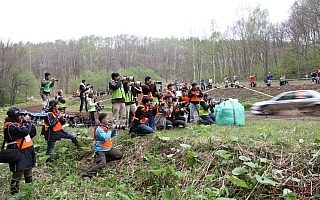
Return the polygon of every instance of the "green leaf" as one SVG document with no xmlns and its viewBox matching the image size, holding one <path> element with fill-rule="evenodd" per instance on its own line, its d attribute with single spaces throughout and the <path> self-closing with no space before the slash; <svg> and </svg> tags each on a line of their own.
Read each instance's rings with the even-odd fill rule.
<svg viewBox="0 0 320 200">
<path fill-rule="evenodd" d="M 245 168 L 243 167 L 237 167 L 233 169 L 232 172 L 233 175 L 238 175 L 245 174 L 249 171 Z"/>
<path fill-rule="evenodd" d="M 305 141 L 303 139 L 299 139 L 299 143 L 303 143 Z"/>
<path fill-rule="evenodd" d="M 245 162 L 242 164 L 244 164 L 252 168 L 260 168 L 261 166 L 256 163 L 250 162 Z"/>
<path fill-rule="evenodd" d="M 234 198 L 230 198 L 220 197 L 215 200 L 237 200 Z"/>
<path fill-rule="evenodd" d="M 298 183 L 301 181 L 300 179 L 292 177 L 291 180 Z"/>
<path fill-rule="evenodd" d="M 190 149 L 191 147 L 191 145 L 187 144 L 180 144 L 181 147 L 186 149 Z"/>
<path fill-rule="evenodd" d="M 158 176 L 164 171 L 161 169 L 157 169 L 159 170 L 150 170 L 148 171 Z"/>
<path fill-rule="evenodd" d="M 267 177 L 264 176 L 264 177 L 259 176 L 261 175 L 255 174 L 255 176 L 254 176 L 258 182 L 262 184 L 276 186 L 278 183 L 272 180 Z"/>
<path fill-rule="evenodd" d="M 315 138 L 315 143 L 320 143 L 320 136 L 319 136 Z"/>
<path fill-rule="evenodd" d="M 231 156 L 228 151 L 224 150 L 219 150 L 215 152 L 215 156 L 216 155 L 222 158 L 227 159 Z"/>
<path fill-rule="evenodd" d="M 248 188 L 248 186 L 244 181 L 240 179 L 235 176 L 231 176 L 227 178 L 231 181 L 231 182 L 237 186 L 245 188 Z"/>
<path fill-rule="evenodd" d="M 174 156 L 176 154 L 170 154 L 165 156 L 168 158 L 170 158 Z"/>
<path fill-rule="evenodd" d="M 159 139 L 165 141 L 170 141 L 170 137 L 159 136 Z"/>
<path fill-rule="evenodd" d="M 239 138 L 235 136 L 231 136 L 233 137 L 230 137 L 231 142 L 239 142 Z"/>
<path fill-rule="evenodd" d="M 244 156 L 239 156 L 239 159 L 246 162 L 249 161 L 251 161 L 251 158 Z"/>
<path fill-rule="evenodd" d="M 271 161 L 265 158 L 259 158 L 259 162 L 262 163 L 267 163 Z"/>
</svg>

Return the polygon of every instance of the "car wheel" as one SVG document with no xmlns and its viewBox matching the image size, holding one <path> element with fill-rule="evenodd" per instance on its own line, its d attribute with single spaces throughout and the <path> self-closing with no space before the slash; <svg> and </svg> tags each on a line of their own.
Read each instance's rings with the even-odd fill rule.
<svg viewBox="0 0 320 200">
<path fill-rule="evenodd" d="M 267 115 L 271 115 L 272 113 L 272 112 L 269 107 L 270 106 L 263 106 L 262 108 L 262 112 L 261 110 L 262 114 Z"/>
</svg>

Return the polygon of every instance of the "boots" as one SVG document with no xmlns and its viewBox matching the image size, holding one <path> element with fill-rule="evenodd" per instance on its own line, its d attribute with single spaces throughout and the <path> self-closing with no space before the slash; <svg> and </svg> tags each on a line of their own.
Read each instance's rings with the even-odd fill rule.
<svg viewBox="0 0 320 200">
<path fill-rule="evenodd" d="M 32 177 L 25 177 L 25 183 L 31 183 L 32 181 Z"/>
<path fill-rule="evenodd" d="M 11 194 L 13 195 L 19 192 L 19 181 L 11 180 L 10 188 L 11 190 Z"/>
<path fill-rule="evenodd" d="M 73 140 L 72 138 L 72 144 L 73 142 L 76 147 L 80 147 L 80 146 L 76 138 L 74 138 Z"/>
</svg>

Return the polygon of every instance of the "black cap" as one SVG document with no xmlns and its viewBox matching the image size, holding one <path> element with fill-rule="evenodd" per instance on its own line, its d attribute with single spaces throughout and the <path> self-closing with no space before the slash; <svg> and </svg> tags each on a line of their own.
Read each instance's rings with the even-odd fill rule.
<svg viewBox="0 0 320 200">
<path fill-rule="evenodd" d="M 11 107 L 7 112 L 8 117 L 16 117 L 20 115 L 20 109 L 16 107 Z"/>
<path fill-rule="evenodd" d="M 51 109 L 58 104 L 58 101 L 54 99 L 50 101 L 49 102 L 49 109 Z"/>
</svg>

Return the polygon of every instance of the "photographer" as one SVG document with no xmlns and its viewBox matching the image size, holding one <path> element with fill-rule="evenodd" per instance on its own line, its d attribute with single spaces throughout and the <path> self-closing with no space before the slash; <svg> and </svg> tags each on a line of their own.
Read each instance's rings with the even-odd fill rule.
<svg viewBox="0 0 320 200">
<path fill-rule="evenodd" d="M 126 110 L 125 113 L 126 121 L 126 125 L 130 126 L 129 125 L 132 120 L 134 114 L 137 108 L 135 98 L 134 99 L 135 87 L 131 85 L 133 84 L 130 82 L 126 83 L 124 83 L 125 101 L 125 106 Z"/>
<path fill-rule="evenodd" d="M 63 113 L 65 113 L 66 105 L 66 101 L 63 96 L 63 90 L 60 89 L 57 94 L 58 94 L 55 98 L 58 102 L 59 107 L 59 111 Z"/>
<path fill-rule="evenodd" d="M 155 128 L 155 124 L 154 117 L 157 113 L 157 109 L 156 108 L 151 102 L 149 98 L 150 97 L 143 97 L 143 98 L 140 105 L 137 108 L 134 115 L 134 120 L 138 120 L 137 131 L 140 134 L 149 134 L 154 132 Z"/>
<path fill-rule="evenodd" d="M 54 82 L 59 80 L 52 78 L 50 73 L 45 73 L 45 78 L 41 80 L 40 87 L 40 91 L 39 93 L 42 98 L 42 110 L 46 110 L 48 107 L 48 102 L 51 90 L 51 86 L 52 87 L 54 86 Z"/>
<path fill-rule="evenodd" d="M 84 103 L 85 104 L 85 108 L 86 112 L 88 111 L 86 97 L 86 93 L 88 89 L 89 91 L 89 87 L 86 86 L 85 81 L 86 80 L 82 80 L 80 86 L 79 85 L 80 97 L 80 107 L 79 111 L 82 112 L 83 108 Z"/>
<path fill-rule="evenodd" d="M 172 85 L 171 83 L 167 85 L 167 89 L 165 93 L 167 95 L 171 95 L 172 97 L 176 97 L 177 93 L 176 92 L 173 88 L 173 83 Z"/>
<path fill-rule="evenodd" d="M 201 91 L 197 86 L 197 83 L 192 83 L 192 88 L 189 90 L 188 95 L 189 99 L 190 97 L 190 122 L 193 123 L 194 121 L 194 112 L 196 109 L 198 113 L 199 107 L 200 99 L 203 95 Z"/>
<path fill-rule="evenodd" d="M 36 162 L 36 158 L 32 139 L 36 134 L 36 129 L 33 124 L 30 123 L 29 119 L 29 115 L 24 116 L 24 118 L 20 117 L 20 109 L 16 107 L 11 107 L 7 112 L 7 117 L 3 126 L 4 142 L 6 143 L 7 149 L 20 149 L 20 161 L 16 163 L 9 163 L 10 170 L 12 173 L 11 184 L 10 182 L 11 194 L 13 195 L 19 192 L 19 183 L 21 179 L 22 175 L 24 175 L 25 183 L 31 183 L 33 178 L 32 172 L 32 168 L 35 167 Z"/>
<path fill-rule="evenodd" d="M 93 93 L 90 93 L 87 98 L 88 110 L 89 114 L 90 112 L 90 116 L 89 118 L 91 123 L 94 124 L 95 124 L 95 116 L 94 116 L 96 112 L 96 106 L 99 102 L 97 101 L 96 103 L 93 98 Z"/>
<path fill-rule="evenodd" d="M 116 136 L 118 132 L 114 129 L 114 125 L 109 126 L 109 121 L 108 117 L 106 113 L 101 113 L 99 116 L 99 123 L 96 124 L 94 128 L 94 133 L 95 147 L 94 152 L 95 152 L 94 156 L 96 165 L 92 167 L 82 175 L 82 180 L 89 180 L 95 175 L 103 169 L 109 162 L 122 159 L 123 155 L 123 153 L 117 149 L 113 148 L 112 142 L 112 138 Z"/>
<path fill-rule="evenodd" d="M 199 118 L 199 123 L 202 124 L 209 125 L 214 123 L 214 114 L 211 112 L 214 105 L 213 101 L 208 102 L 208 94 L 204 94 L 203 97 L 204 98 L 200 101 Z"/>
<path fill-rule="evenodd" d="M 69 139 L 73 142 L 75 146 L 79 146 L 76 136 L 67 132 L 62 129 L 62 125 L 66 123 L 66 119 L 65 119 L 63 114 L 59 112 L 59 108 L 58 101 L 56 100 L 51 100 L 49 103 L 49 111 L 47 117 L 44 118 L 44 129 L 42 134 L 45 136 L 45 140 L 47 141 L 47 146 L 46 155 L 47 155 L 51 156 L 45 161 L 47 162 L 51 162 L 53 161 L 52 157 L 54 148 L 56 141 L 60 140 L 61 138 L 65 138 Z"/>
<path fill-rule="evenodd" d="M 171 95 L 166 95 L 164 98 L 164 102 L 161 103 L 159 109 L 159 114 L 158 112 L 159 117 L 159 119 L 157 115 L 157 122 L 160 122 L 160 123 L 161 124 L 157 123 L 159 128 L 166 128 L 170 129 L 173 125 L 173 120 L 174 122 L 173 116 L 174 115 L 172 115 L 174 111 L 173 98 Z M 165 123 L 161 122 L 161 119 L 161 118 L 165 118 Z"/>
<path fill-rule="evenodd" d="M 179 95 L 178 101 L 180 102 L 184 102 L 186 103 L 185 108 L 185 113 L 186 113 L 188 117 L 187 118 L 187 122 L 190 122 L 190 99 L 187 95 L 187 90 L 185 89 L 183 89 L 181 95 L 180 97 Z"/>
<path fill-rule="evenodd" d="M 171 120 L 172 120 L 173 127 L 177 127 L 182 126 L 184 129 L 186 126 L 186 120 L 184 116 L 186 112 L 186 103 L 184 102 L 176 102 L 174 101 L 173 103 L 174 107 Z"/>
<path fill-rule="evenodd" d="M 146 78 L 145 76 L 145 83 L 146 84 L 142 85 L 142 90 L 143 96 L 145 96 L 149 97 L 149 99 L 153 102 L 158 102 L 158 93 L 155 83 L 152 82 L 151 77 L 147 76 Z"/>
<path fill-rule="evenodd" d="M 132 87 L 131 87 L 135 102 L 136 106 L 138 105 L 139 101 L 139 96 L 142 92 L 141 84 L 139 85 L 136 84 L 138 83 L 134 83 Z"/>
<path fill-rule="evenodd" d="M 112 111 L 113 119 L 121 123 L 121 124 L 125 124 L 125 118 L 126 120 L 125 114 L 125 110 L 126 110 L 125 106 L 125 102 L 124 100 L 125 96 L 124 92 L 123 83 L 124 83 L 128 82 L 122 77 L 121 77 L 119 73 L 114 72 L 114 73 L 111 74 L 111 78 L 113 78 L 109 81 L 110 95 L 111 93 L 112 103 Z"/>
</svg>

